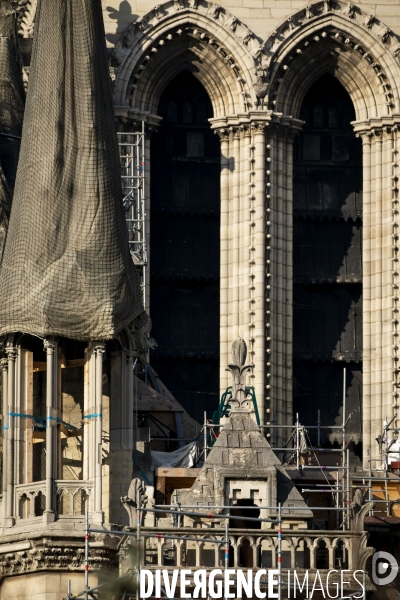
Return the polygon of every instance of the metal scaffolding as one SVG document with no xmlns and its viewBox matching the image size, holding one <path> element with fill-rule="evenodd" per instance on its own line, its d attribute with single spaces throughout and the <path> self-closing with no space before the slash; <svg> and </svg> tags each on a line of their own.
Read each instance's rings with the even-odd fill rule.
<svg viewBox="0 0 400 600">
<path fill-rule="evenodd" d="M 346 421 L 344 412 L 342 425 L 322 426 L 318 420 L 318 425 L 305 427 L 300 424 L 298 414 L 294 426 L 265 425 L 260 428 L 275 428 L 292 429 L 292 447 L 272 448 L 277 453 L 292 452 L 292 461 L 297 470 L 319 470 L 323 472 L 335 472 L 335 481 L 318 484 L 305 481 L 297 484 L 302 493 L 327 493 L 332 495 L 333 506 L 314 505 L 294 508 L 284 507 L 279 503 L 275 506 L 256 506 L 260 509 L 276 510 L 276 514 L 267 518 L 240 516 L 242 520 L 253 522 L 267 522 L 274 525 L 277 533 L 277 567 L 279 571 L 278 584 L 278 593 L 281 600 L 284 582 L 282 575 L 282 543 L 284 535 L 282 528 L 283 517 L 294 510 L 305 510 L 314 512 L 329 511 L 336 513 L 336 529 L 344 531 L 351 529 L 351 498 L 353 489 L 365 489 L 364 502 L 378 504 L 377 509 L 371 506 L 370 517 L 381 513 L 379 506 L 384 506 L 388 516 L 393 502 L 389 498 L 387 482 L 399 482 L 399 479 L 389 477 L 388 461 L 390 454 L 398 451 L 391 451 L 392 444 L 388 438 L 389 431 L 399 431 L 390 427 L 391 423 L 385 418 L 383 425 L 382 445 L 378 437 L 383 457 L 382 476 L 373 473 L 369 459 L 369 472 L 350 473 L 350 453 L 346 443 Z M 138 490 L 136 500 L 136 530 L 96 529 L 90 526 L 88 513 L 86 516 L 85 541 L 85 566 L 84 589 L 73 594 L 69 583 L 66 599 L 100 600 L 102 592 L 118 582 L 132 582 L 136 591 L 132 592 L 127 589 L 123 593 L 123 600 L 134 599 L 139 600 L 140 596 L 138 584 L 144 556 L 144 540 L 153 537 L 158 539 L 191 541 L 197 538 L 177 533 L 170 534 L 142 531 L 142 517 L 147 513 L 176 516 L 179 529 L 182 516 L 193 517 L 205 517 L 209 519 L 225 520 L 224 535 L 216 532 L 213 539 L 207 538 L 207 543 L 216 544 L 224 549 L 224 569 L 229 569 L 229 521 L 233 516 L 230 511 L 234 507 L 230 505 L 209 506 L 184 504 L 155 504 L 152 508 L 141 505 L 141 490 Z M 89 584 L 90 548 L 89 543 L 91 534 L 107 534 L 127 539 L 131 537 L 136 538 L 134 566 L 121 576 L 91 588 Z M 318 448 L 310 448 L 317 460 L 318 465 L 301 465 L 300 458 L 302 452 L 299 441 L 301 428 L 306 429 L 318 429 Z M 223 425 L 210 423 L 204 412 L 204 424 L 197 439 L 203 441 L 203 448 L 198 457 L 206 460 L 215 438 L 215 429 L 219 430 Z M 321 429 L 336 429 L 342 432 L 342 443 L 340 449 L 328 449 L 320 447 L 320 433 Z M 318 452 L 338 452 L 341 457 L 341 465 L 321 465 L 316 457 Z M 208 512 L 213 509 L 228 511 L 223 514 Z M 378 489 L 373 489 L 373 483 L 386 483 Z M 206 513 L 193 512 L 193 509 L 207 509 Z M 383 500 L 374 497 L 376 493 L 385 495 Z M 362 596 L 365 600 L 365 572 L 363 578 L 364 592 Z M 161 599 L 168 597 L 163 587 Z M 149 600 L 156 600 L 153 595 Z M 121 551 L 122 539 L 119 546 Z"/>
<path fill-rule="evenodd" d="M 146 307 L 145 289 L 146 285 L 147 249 L 146 238 L 146 171 L 145 148 L 145 125 L 143 121 L 141 131 L 129 132 L 117 132 L 121 166 L 121 172 L 123 199 L 123 203 L 128 231 L 129 246 L 132 259 L 138 270 L 140 278 L 144 307 Z"/>
</svg>

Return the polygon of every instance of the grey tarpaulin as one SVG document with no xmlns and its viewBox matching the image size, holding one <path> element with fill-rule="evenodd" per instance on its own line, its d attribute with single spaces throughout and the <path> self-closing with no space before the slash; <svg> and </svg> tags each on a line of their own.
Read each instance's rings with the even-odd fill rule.
<svg viewBox="0 0 400 600">
<path fill-rule="evenodd" d="M 40 0 L 38 5 L 20 156 L 9 228 L 0 274 L 0 333 L 21 331 L 42 336 L 59 335 L 79 340 L 103 340 L 112 338 L 143 311 L 139 282 L 128 248 L 127 233 L 122 204 L 119 159 L 100 0 Z"/>
<path fill-rule="evenodd" d="M 152 463 L 152 469 L 159 467 L 176 467 L 189 468 L 194 466 L 196 457 L 196 442 L 192 442 L 183 447 L 171 452 L 151 451 Z"/>
<path fill-rule="evenodd" d="M 24 92 L 18 46 L 16 16 L 14 11 L 7 0 L 0 0 L 0 144 L 0 259 L 2 254 L 9 220 L 12 196 L 15 182 L 20 144 L 19 138 L 21 134 L 24 105 Z"/>
</svg>

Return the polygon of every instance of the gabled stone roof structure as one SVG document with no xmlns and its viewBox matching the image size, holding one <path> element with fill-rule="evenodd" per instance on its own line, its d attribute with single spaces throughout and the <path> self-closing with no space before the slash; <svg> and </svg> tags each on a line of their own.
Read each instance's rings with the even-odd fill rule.
<svg viewBox="0 0 400 600">
<path fill-rule="evenodd" d="M 281 463 L 266 440 L 249 412 L 233 412 L 224 427 L 199 474 L 195 482 L 185 498 L 185 504 L 217 506 L 229 504 L 230 500 L 236 500 L 234 489 L 239 490 L 242 485 L 251 493 L 251 489 L 258 489 L 258 498 L 253 498 L 260 505 L 276 506 L 280 502 L 283 507 L 300 507 L 304 509 L 306 505 L 301 495 L 293 484 Z M 312 517 L 312 512 L 307 510 L 296 511 L 292 510 L 289 516 L 304 520 Z"/>
<path fill-rule="evenodd" d="M 230 402 L 230 415 L 191 489 L 183 494 L 179 494 L 181 502 L 185 494 L 184 503 L 188 505 L 211 506 L 222 506 L 233 505 L 237 499 L 248 499 L 260 506 L 275 507 L 269 511 L 262 510 L 264 516 L 275 512 L 279 502 L 285 508 L 294 507 L 290 514 L 290 518 L 304 521 L 312 516 L 312 512 L 306 509 L 306 504 L 256 423 L 249 402 L 245 381 L 246 372 L 253 366 L 246 363 L 247 347 L 244 339 L 238 338 L 232 344 L 232 362 L 228 367 L 232 375 L 232 398 Z M 303 509 L 295 511 L 296 507 Z"/>
</svg>

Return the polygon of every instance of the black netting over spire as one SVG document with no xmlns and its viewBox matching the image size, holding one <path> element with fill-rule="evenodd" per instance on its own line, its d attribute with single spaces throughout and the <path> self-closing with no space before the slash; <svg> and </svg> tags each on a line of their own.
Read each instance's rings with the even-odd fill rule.
<svg viewBox="0 0 400 600">
<path fill-rule="evenodd" d="M 20 156 L 8 235 L 1 270 L 0 333 L 20 331 L 43 336 L 58 335 L 80 340 L 111 339 L 143 310 L 139 282 L 128 248 L 127 233 L 122 204 L 119 159 L 100 0 L 70 0 L 66 1 L 41 0 L 38 6 Z"/>
<path fill-rule="evenodd" d="M 15 13 L 7 0 L 0 0 L 0 258 L 2 254 L 9 221 L 10 212 L 17 168 L 24 107 L 24 93 L 18 45 Z"/>
</svg>

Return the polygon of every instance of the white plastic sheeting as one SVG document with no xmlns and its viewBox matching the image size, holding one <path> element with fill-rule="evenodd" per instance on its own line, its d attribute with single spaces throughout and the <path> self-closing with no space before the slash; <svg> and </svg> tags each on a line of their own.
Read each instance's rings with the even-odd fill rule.
<svg viewBox="0 0 400 600">
<path fill-rule="evenodd" d="M 194 466 L 196 454 L 196 441 L 189 444 L 172 452 L 151 451 L 152 461 L 152 469 L 159 467 L 176 467 L 189 468 Z"/>
</svg>

